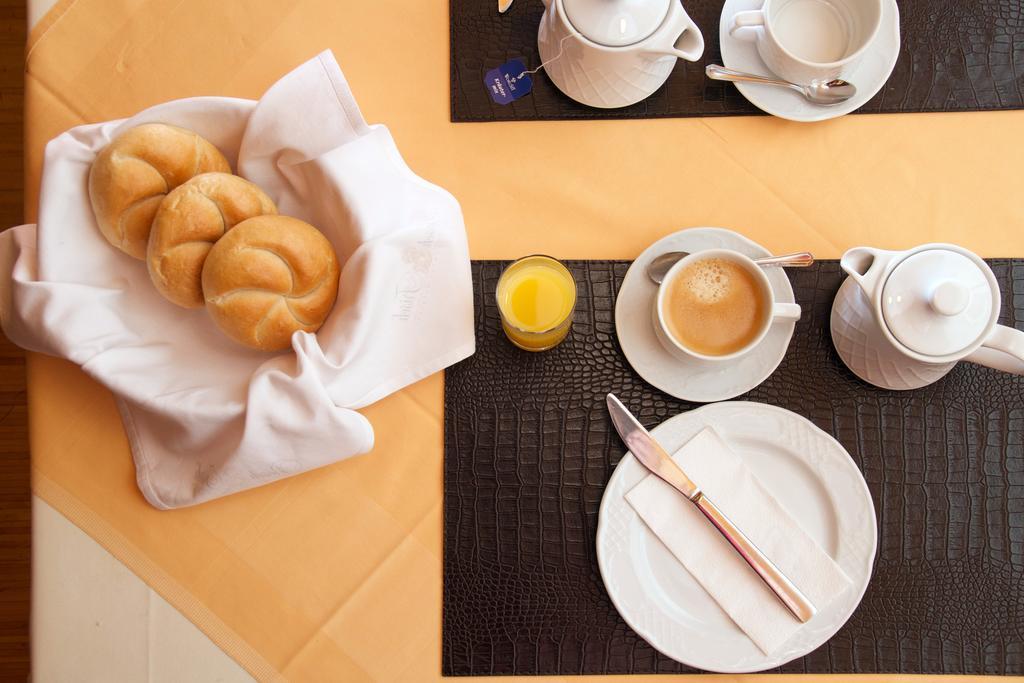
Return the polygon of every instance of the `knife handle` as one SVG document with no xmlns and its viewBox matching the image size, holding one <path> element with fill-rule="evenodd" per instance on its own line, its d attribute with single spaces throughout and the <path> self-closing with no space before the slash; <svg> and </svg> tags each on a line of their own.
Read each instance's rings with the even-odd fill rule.
<svg viewBox="0 0 1024 683">
<path fill-rule="evenodd" d="M 766 557 L 748 537 L 740 531 L 716 505 L 702 493 L 698 493 L 692 501 L 775 594 L 786 607 L 802 622 L 807 622 L 816 612 L 816 608 L 770 559 Z"/>
</svg>

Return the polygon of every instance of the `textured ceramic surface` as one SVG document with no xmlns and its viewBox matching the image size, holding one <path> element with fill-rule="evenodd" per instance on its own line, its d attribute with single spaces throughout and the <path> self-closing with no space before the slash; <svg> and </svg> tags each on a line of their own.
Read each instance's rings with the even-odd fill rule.
<svg viewBox="0 0 1024 683">
<path fill-rule="evenodd" d="M 875 38 L 862 56 L 859 64 L 846 79 L 857 87 L 857 94 L 845 103 L 831 106 L 823 106 L 810 103 L 798 92 L 782 87 L 752 83 L 737 83 L 736 87 L 753 104 L 765 112 L 789 120 L 804 122 L 820 121 L 839 117 L 857 110 L 881 90 L 895 67 L 901 47 L 899 10 L 895 0 L 884 0 L 881 25 Z M 732 16 L 740 11 L 760 9 L 761 0 L 726 0 L 721 16 L 719 34 L 723 63 L 727 68 L 768 76 L 773 75 L 760 56 L 756 44 L 728 35 Z"/>
<path fill-rule="evenodd" d="M 646 268 L 650 261 L 658 255 L 671 251 L 695 252 L 707 249 L 722 248 L 734 250 L 752 258 L 770 256 L 770 251 L 733 231 L 717 228 L 692 228 L 669 235 L 654 243 L 636 258 L 626 275 L 617 296 L 615 308 L 616 333 L 624 354 L 632 367 L 645 381 L 666 393 L 680 399 L 698 402 L 723 401 L 743 394 L 757 386 L 773 373 L 784 357 L 795 327 L 794 321 L 776 321 L 762 342 L 739 359 L 723 362 L 676 358 L 658 340 L 650 311 L 659 288 L 647 277 Z M 794 293 L 784 268 L 765 269 L 777 303 L 795 303 Z"/>
<path fill-rule="evenodd" d="M 840 288 L 833 305 L 830 322 L 832 340 L 841 359 L 854 374 L 869 383 L 884 389 L 901 390 L 915 389 L 928 385 L 944 376 L 954 367 L 956 363 L 929 364 L 916 361 L 899 352 L 882 334 L 874 317 L 869 300 L 856 282 L 848 278 Z"/>
<path fill-rule="evenodd" d="M 1024 331 L 998 324 L 1003 296 L 997 279 L 990 266 L 973 252 L 952 244 L 933 243 L 918 246 L 905 251 L 889 251 L 866 247 L 853 247 L 843 255 L 839 265 L 856 285 L 861 297 L 841 292 L 846 298 L 835 303 L 832 324 L 835 344 L 851 369 L 862 366 L 872 382 L 888 388 L 914 388 L 930 377 L 942 376 L 959 360 L 969 360 L 1001 371 L 1024 375 Z M 864 307 L 843 308 L 849 301 Z M 895 371 L 900 379 L 890 377 Z"/>
<path fill-rule="evenodd" d="M 617 47 L 600 46 L 575 33 L 565 20 L 559 0 L 552 0 L 541 20 L 538 35 L 538 46 L 541 62 L 553 83 L 564 93 L 576 101 L 596 108 L 618 108 L 639 102 L 657 91 L 668 78 L 678 58 L 697 60 L 703 52 L 703 39 L 698 28 L 689 17 L 678 0 L 673 0 L 663 24 L 652 34 L 636 44 Z"/>
<path fill-rule="evenodd" d="M 597 546 L 598 563 L 607 591 L 625 622 L 658 651 L 688 665 L 710 671 L 733 673 L 758 671 L 775 667 L 814 650 L 839 630 L 859 604 L 869 580 L 877 544 L 876 520 L 871 495 L 861 474 L 847 452 L 836 440 L 796 413 L 760 403 L 730 402 L 706 406 L 674 417 L 652 430 L 652 434 L 671 454 L 706 426 L 714 427 L 766 487 L 849 576 L 854 586 L 808 622 L 790 641 L 770 657 L 764 654 L 733 622 L 651 532 L 623 497 L 649 473 L 631 454 L 623 457 L 610 479 L 600 507 Z"/>
<path fill-rule="evenodd" d="M 545 19 L 538 37 L 539 53 L 548 75 L 559 89 L 574 100 L 593 107 L 606 108 L 622 107 L 642 100 L 657 90 L 667 79 L 677 59 L 670 56 L 641 60 L 630 59 L 626 68 L 611 68 L 599 65 L 589 67 L 582 54 L 586 48 L 571 39 L 564 41 L 564 52 L 561 58 L 553 59 L 559 52 L 560 36 L 544 28 L 547 23 Z"/>
</svg>

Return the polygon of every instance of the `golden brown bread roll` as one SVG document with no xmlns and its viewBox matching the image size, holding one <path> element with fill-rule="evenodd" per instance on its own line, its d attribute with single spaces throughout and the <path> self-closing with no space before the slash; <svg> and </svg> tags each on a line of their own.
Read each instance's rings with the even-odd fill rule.
<svg viewBox="0 0 1024 683">
<path fill-rule="evenodd" d="M 300 220 L 286 216 L 268 215 L 245 220 L 226 233 L 209 251 L 202 271 L 202 284 L 207 310 L 217 324 L 228 336 L 245 345 L 268 351 L 282 350 L 289 347 L 292 334 L 295 330 L 317 331 L 330 312 L 337 295 L 340 268 L 332 245 L 316 228 Z"/>
<path fill-rule="evenodd" d="M 170 192 L 160 204 L 152 224 L 147 253 L 147 266 L 154 286 L 168 300 L 183 307 L 194 308 L 205 304 L 202 289 L 202 269 L 208 253 L 214 243 L 238 223 L 255 216 L 278 213 L 275 204 L 258 186 L 240 177 L 224 173 L 206 173 L 194 177 Z"/>
<path fill-rule="evenodd" d="M 135 258 L 145 259 L 151 224 L 160 202 L 167 193 L 196 175 L 207 172 L 231 172 L 228 162 L 216 147 L 194 132 L 170 125 L 153 123 L 137 126 L 122 133 L 100 152 L 91 167 L 88 181 L 90 200 L 101 232 L 110 243 Z"/>
</svg>

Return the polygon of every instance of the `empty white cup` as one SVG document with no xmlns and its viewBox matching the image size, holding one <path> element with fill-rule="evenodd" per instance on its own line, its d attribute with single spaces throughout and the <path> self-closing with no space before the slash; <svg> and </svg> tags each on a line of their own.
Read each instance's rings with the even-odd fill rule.
<svg viewBox="0 0 1024 683">
<path fill-rule="evenodd" d="M 761 9 L 737 12 L 731 19 L 729 34 L 738 39 L 755 42 L 761 58 L 772 72 L 788 81 L 805 85 L 817 80 L 828 80 L 850 76 L 879 31 L 882 14 L 882 0 L 765 0 Z"/>
</svg>

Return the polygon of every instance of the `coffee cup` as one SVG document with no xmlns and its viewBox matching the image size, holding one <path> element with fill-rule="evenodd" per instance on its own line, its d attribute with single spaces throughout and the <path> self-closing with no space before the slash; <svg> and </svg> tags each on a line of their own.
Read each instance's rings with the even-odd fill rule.
<svg viewBox="0 0 1024 683">
<path fill-rule="evenodd" d="M 848 76 L 853 72 L 877 34 L 881 24 L 883 0 L 764 0 L 761 9 L 737 12 L 730 21 L 729 34 L 737 39 L 754 42 L 763 61 L 774 74 L 794 83 L 805 85 L 817 80 L 830 80 Z"/>
<path fill-rule="evenodd" d="M 659 287 L 653 308 L 653 322 L 656 335 L 666 350 L 677 358 L 719 362 L 738 359 L 758 346 L 776 321 L 793 321 L 799 319 L 802 310 L 798 304 L 776 302 L 771 283 L 761 267 L 748 257 L 738 252 L 726 249 L 711 249 L 691 254 L 677 262 L 668 272 Z"/>
</svg>

